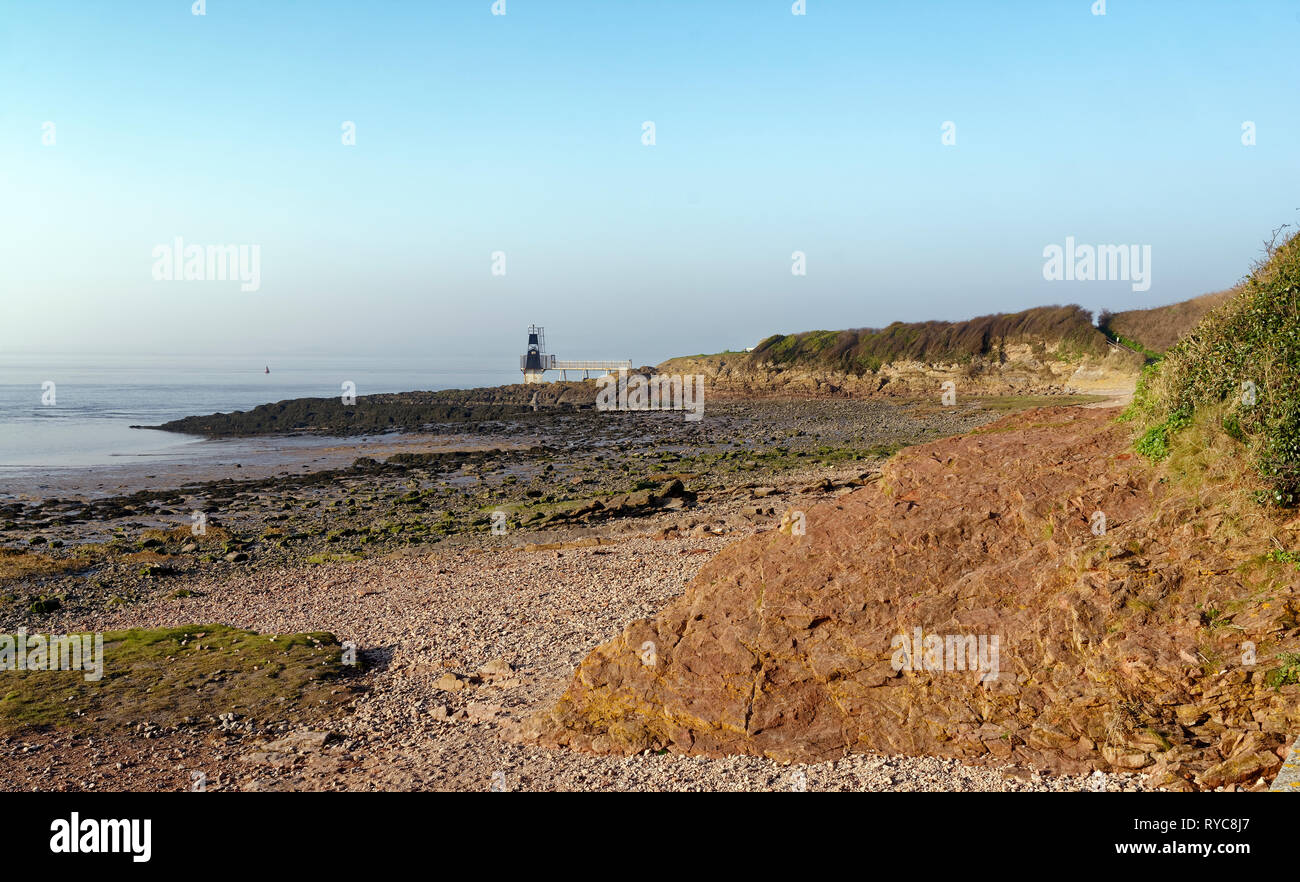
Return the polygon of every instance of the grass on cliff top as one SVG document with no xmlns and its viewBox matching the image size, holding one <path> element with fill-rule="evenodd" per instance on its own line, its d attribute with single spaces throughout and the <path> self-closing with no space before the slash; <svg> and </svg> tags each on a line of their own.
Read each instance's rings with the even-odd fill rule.
<svg viewBox="0 0 1300 882">
<path fill-rule="evenodd" d="M 1208 312 L 1229 300 L 1237 293 L 1235 289 L 1208 294 L 1165 306 L 1113 313 L 1105 309 L 1098 318 L 1098 327 L 1124 344 L 1143 352 L 1149 357 L 1158 358 L 1196 327 Z"/>
<path fill-rule="evenodd" d="M 188 717 L 200 720 L 231 712 L 261 720 L 303 720 L 313 718 L 350 697 L 342 679 L 353 669 L 342 664 L 340 643 L 326 632 L 269 636 L 216 624 L 155 629 L 137 629 L 104 633 L 102 679 L 88 682 L 83 671 L 0 670 L 0 733 L 9 734 L 28 729 L 124 730 L 146 721 L 159 726 L 177 725 Z"/>
<path fill-rule="evenodd" d="M 1162 362 L 1145 370 L 1126 418 L 1138 424 L 1137 450 L 1154 461 L 1168 458 L 1175 438 L 1193 424 L 1198 416 L 1211 416 L 1238 445 L 1238 453 L 1247 457 L 1268 486 L 1260 499 L 1291 508 L 1300 502 L 1300 236 L 1293 236 L 1281 245 L 1269 248 L 1267 256 L 1241 285 L 1239 294 L 1209 313 L 1199 326 L 1168 353 Z"/>
<path fill-rule="evenodd" d="M 914 323 L 896 322 L 883 329 L 816 331 L 767 337 L 750 354 L 751 362 L 824 368 L 858 374 L 878 371 L 883 364 L 900 361 L 945 362 L 967 362 L 978 356 L 1000 357 L 1003 345 L 1032 341 L 1058 346 L 1058 355 L 1105 354 L 1105 337 L 1092 323 L 1090 313 L 1076 305 L 1031 308 L 1019 313 L 981 316 L 964 322 L 933 321 Z"/>
</svg>

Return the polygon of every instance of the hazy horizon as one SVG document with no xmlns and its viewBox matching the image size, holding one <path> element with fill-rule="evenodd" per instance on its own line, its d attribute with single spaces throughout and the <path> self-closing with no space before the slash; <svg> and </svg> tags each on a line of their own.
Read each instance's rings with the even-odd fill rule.
<svg viewBox="0 0 1300 882">
<path fill-rule="evenodd" d="M 400 354 L 378 351 L 335 351 L 325 347 L 247 351 L 227 350 L 156 351 L 94 350 L 63 350 L 16 347 L 0 353 L 0 357 L 6 355 L 55 358 L 166 359 L 242 358 L 252 361 L 269 358 L 334 359 L 339 361 L 358 360 L 401 360 L 416 361 L 424 359 L 477 362 L 481 369 L 466 369 L 467 374 L 497 369 L 517 372 L 517 355 L 523 353 L 527 330 L 518 331 L 512 326 L 502 336 L 509 342 L 501 349 L 509 351 L 504 369 L 499 363 L 501 359 L 495 354 L 432 355 L 428 352 L 413 352 Z M 696 351 L 673 351 L 651 360 L 640 361 L 633 358 L 635 365 L 655 365 L 674 357 L 742 350 L 752 347 L 771 334 L 793 334 L 807 331 L 881 329 L 890 323 L 872 326 L 849 326 L 833 328 L 813 327 L 775 330 L 742 344 L 721 345 Z M 961 322 L 980 316 L 964 315 L 936 316 L 911 320 Z M 1196 295 L 1134 308 L 1139 309 L 1156 308 L 1200 296 Z M 1045 303 L 1034 305 L 1045 307 L 1070 305 L 1066 303 Z M 1095 325 L 1100 309 L 1090 311 Z M 548 342 L 553 336 L 547 331 L 548 349 L 555 349 Z"/>
<path fill-rule="evenodd" d="M 1300 121 L 1287 112 L 1290 50 L 1300 32 L 1300 12 L 1283 1 L 1226 10 L 1218 4 L 1114 3 L 1099 17 L 1088 2 L 872 6 L 809 0 L 806 15 L 791 15 L 791 3 L 509 4 L 501 17 L 484 1 L 453 6 L 316 3 L 307 8 L 231 1 L 192 16 L 190 3 L 24 5 L 0 25 L 0 79 L 14 87 L 0 111 L 0 353 L 473 358 L 515 366 L 530 323 L 545 325 L 550 350 L 562 358 L 629 358 L 639 366 L 679 355 L 749 348 L 770 334 L 975 316 L 1073 302 L 1091 311 L 1151 308 L 1229 287 L 1244 275 L 1272 229 L 1298 218 L 1286 185 L 1300 173 Z M 1066 241 L 1150 247 L 1151 287 L 1137 291 L 1129 281 L 1046 281 L 1043 249 Z M 259 247 L 258 288 L 243 292 L 238 281 L 155 281 L 156 250 L 180 237 L 189 245 Z M 791 273 L 794 252 L 806 255 L 806 276 Z"/>
</svg>

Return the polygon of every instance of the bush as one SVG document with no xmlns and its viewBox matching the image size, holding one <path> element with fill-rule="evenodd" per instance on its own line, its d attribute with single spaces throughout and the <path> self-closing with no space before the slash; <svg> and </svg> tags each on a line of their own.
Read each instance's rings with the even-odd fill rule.
<svg viewBox="0 0 1300 882">
<path fill-rule="evenodd" d="M 1039 357 L 1048 355 L 1043 340 L 1057 345 L 1057 356 L 1105 355 L 1105 337 L 1091 322 L 1090 313 L 1076 305 L 1040 307 L 1018 313 L 989 315 L 962 322 L 933 321 L 917 323 L 896 322 L 883 329 L 866 329 L 835 331 L 816 331 L 767 337 L 749 354 L 751 364 L 801 365 L 841 370 L 851 374 L 876 373 L 884 363 L 903 360 L 968 363 L 977 358 L 1004 360 L 1007 343 L 1032 342 L 1040 345 Z"/>
<path fill-rule="evenodd" d="M 1238 295 L 1211 312 L 1195 330 L 1170 351 L 1162 363 L 1142 375 L 1132 406 L 1126 416 L 1138 424 L 1137 450 L 1155 461 L 1167 457 L 1171 439 L 1197 416 L 1213 415 L 1230 437 L 1237 439 L 1266 483 L 1273 503 L 1289 507 L 1300 503 L 1300 235 L 1292 236 L 1279 247 L 1270 247 L 1266 257 L 1245 280 Z"/>
</svg>

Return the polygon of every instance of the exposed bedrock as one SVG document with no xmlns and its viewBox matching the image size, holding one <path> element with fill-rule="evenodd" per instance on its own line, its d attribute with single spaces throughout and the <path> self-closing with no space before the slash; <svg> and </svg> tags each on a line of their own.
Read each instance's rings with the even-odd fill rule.
<svg viewBox="0 0 1300 882">
<path fill-rule="evenodd" d="M 603 753 L 631 753 L 651 749 L 710 754 L 739 753 L 810 762 L 860 751 L 956 756 L 972 761 L 1024 761 L 1053 770 L 1139 769 L 1178 789 L 1254 781 L 1277 770 L 1284 743 L 1300 726 L 1300 690 L 1276 660 L 1300 648 L 1296 618 L 1300 582 L 1293 566 L 1243 566 L 1262 550 L 1212 506 L 1187 507 L 1153 467 L 1129 454 L 1128 435 L 1111 410 L 1048 408 L 1017 414 L 968 435 L 907 449 L 890 461 L 879 481 L 730 546 L 709 563 L 676 601 L 652 619 L 639 620 L 587 656 L 558 705 L 523 724 L 519 737 Z M 921 642 L 909 659 L 900 657 L 900 637 L 914 638 L 916 629 L 945 643 Z"/>
</svg>

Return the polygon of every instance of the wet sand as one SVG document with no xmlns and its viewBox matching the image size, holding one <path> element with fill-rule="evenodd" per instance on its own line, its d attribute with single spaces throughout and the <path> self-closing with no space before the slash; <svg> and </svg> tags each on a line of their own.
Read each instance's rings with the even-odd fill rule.
<svg viewBox="0 0 1300 882">
<path fill-rule="evenodd" d="M 349 438 L 306 436 L 208 440 L 198 440 L 176 452 L 121 457 L 119 462 L 110 465 L 37 468 L 29 467 L 0 467 L 0 500 L 36 500 L 49 497 L 72 497 L 84 499 L 134 493 L 143 490 L 158 490 L 211 481 L 254 479 L 347 467 L 358 457 L 386 458 L 400 452 L 436 452 L 511 449 L 529 445 L 524 441 L 490 441 L 473 434 L 392 434 Z"/>
</svg>

